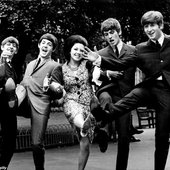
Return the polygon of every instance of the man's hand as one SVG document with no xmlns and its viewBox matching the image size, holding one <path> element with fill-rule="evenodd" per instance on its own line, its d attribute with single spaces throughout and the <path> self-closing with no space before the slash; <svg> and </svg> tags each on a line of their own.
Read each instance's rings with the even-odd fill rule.
<svg viewBox="0 0 170 170">
<path fill-rule="evenodd" d="M 107 75 L 109 79 L 113 78 L 120 79 L 123 75 L 123 71 L 115 71 L 107 70 Z"/>
<path fill-rule="evenodd" d="M 11 53 L 8 51 L 4 51 L 1 53 L 1 57 L 7 58 L 11 56 Z"/>
</svg>

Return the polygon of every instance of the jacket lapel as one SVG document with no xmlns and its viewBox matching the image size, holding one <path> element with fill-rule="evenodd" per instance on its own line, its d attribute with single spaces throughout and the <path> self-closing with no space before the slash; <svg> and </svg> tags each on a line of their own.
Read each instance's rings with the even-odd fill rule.
<svg viewBox="0 0 170 170">
<path fill-rule="evenodd" d="M 119 58 L 125 54 L 127 50 L 127 46 L 124 42 L 123 45 L 119 55 Z"/>
<path fill-rule="evenodd" d="M 36 70 L 36 67 L 37 69 L 40 63 L 41 59 L 39 58 L 38 60 L 37 58 L 34 64 L 33 70 Z"/>
<path fill-rule="evenodd" d="M 156 47 L 154 42 L 149 39 L 147 42 L 148 47 L 149 46 Z"/>
<path fill-rule="evenodd" d="M 115 58 L 117 58 L 117 57 L 113 50 L 111 46 L 108 46 L 107 53 L 109 54 L 106 56 L 110 57 L 111 56 Z"/>
<path fill-rule="evenodd" d="M 170 41 L 170 36 L 169 38 L 166 34 L 165 36 L 161 50 L 162 49 L 165 47 L 166 47 L 167 43 L 169 43 Z"/>
<path fill-rule="evenodd" d="M 36 59 L 35 64 L 32 65 L 35 65 L 33 67 L 32 75 L 34 73 L 38 70 L 47 62 L 49 61 L 49 59 L 45 60 L 42 62 L 36 67 L 36 65 L 38 61 Z M 36 68 L 35 67 L 36 67 Z"/>
</svg>

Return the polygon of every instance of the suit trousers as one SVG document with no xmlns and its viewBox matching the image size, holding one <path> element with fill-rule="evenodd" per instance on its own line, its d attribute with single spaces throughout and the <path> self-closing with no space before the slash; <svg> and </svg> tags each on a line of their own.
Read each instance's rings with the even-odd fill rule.
<svg viewBox="0 0 170 170">
<path fill-rule="evenodd" d="M 47 115 L 43 115 L 39 113 L 35 109 L 31 103 L 30 102 L 31 110 L 31 129 L 32 143 L 33 157 L 36 170 L 42 170 L 44 169 L 45 157 L 44 140 L 44 138 L 47 126 L 48 120 L 49 117 Z"/>
<path fill-rule="evenodd" d="M 0 151 L 0 167 L 3 166 L 8 167 L 8 166 L 10 162 L 16 147 L 16 143 L 17 127 L 17 121 L 16 110 L 14 109 L 9 108 L 7 98 L 6 100 L 5 96 L 1 96 L 0 98 L 1 108 L 0 120 L 1 128 L 1 133 L 2 141 Z M 1 95 L 3 95 L 2 93 Z"/>
<path fill-rule="evenodd" d="M 120 117 L 115 120 L 116 128 L 118 135 L 118 144 L 117 155 L 116 166 L 116 170 L 125 170 L 127 169 L 128 161 L 129 152 L 130 130 L 130 113 L 128 114 L 126 114 Z M 99 100 L 102 108 L 105 109 L 106 104 L 112 102 L 116 102 L 120 97 L 112 94 L 112 96 L 107 92 L 102 92 L 99 96 Z"/>
<path fill-rule="evenodd" d="M 144 85 L 138 86 L 134 89 L 128 94 L 120 100 L 114 104 L 112 109 L 110 110 L 112 114 L 112 116 L 119 116 L 123 115 L 136 108 L 139 106 L 148 105 L 153 107 L 156 111 L 156 120 L 155 141 L 155 158 L 154 169 L 157 170 L 164 170 L 165 168 L 168 153 L 169 147 L 169 142 L 170 120 L 170 88 L 168 84 L 165 81 L 161 80 L 156 80 L 154 81 Z"/>
</svg>

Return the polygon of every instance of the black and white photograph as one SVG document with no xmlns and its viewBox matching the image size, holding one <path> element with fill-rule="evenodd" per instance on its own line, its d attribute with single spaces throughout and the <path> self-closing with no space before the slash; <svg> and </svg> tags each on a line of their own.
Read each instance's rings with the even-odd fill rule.
<svg viewBox="0 0 170 170">
<path fill-rule="evenodd" d="M 0 129 L 0 170 L 170 170 L 170 157 L 169 153 L 170 137 L 170 0 L 165 0 L 0 0 Z"/>
</svg>

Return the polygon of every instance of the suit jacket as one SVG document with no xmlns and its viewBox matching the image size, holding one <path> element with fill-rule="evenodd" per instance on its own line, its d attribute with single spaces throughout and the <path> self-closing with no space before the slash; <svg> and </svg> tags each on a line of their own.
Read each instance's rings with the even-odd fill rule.
<svg viewBox="0 0 170 170">
<path fill-rule="evenodd" d="M 15 70 L 11 64 L 11 66 L 5 61 L 4 63 L 0 63 L 0 87 L 3 87 L 5 83 L 8 78 L 12 78 L 16 84 L 18 83 L 17 80 L 17 75 Z"/>
<path fill-rule="evenodd" d="M 15 84 L 19 83 L 17 81 L 17 75 L 15 70 L 12 65 L 10 65 L 5 61 L 2 63 L 0 63 L 0 93 L 1 103 L 2 107 L 6 107 L 7 106 L 2 103 L 2 102 L 6 101 L 6 93 L 4 89 L 5 84 L 8 78 L 12 78 L 14 80 Z"/>
<path fill-rule="evenodd" d="M 110 91 L 110 90 L 115 94 L 116 94 L 120 97 L 122 97 L 128 93 L 134 87 L 135 79 L 135 73 L 136 67 L 130 67 L 123 69 L 123 76 L 119 79 L 113 78 L 110 80 L 107 78 L 105 69 L 106 70 L 109 70 L 106 65 L 105 66 L 103 63 L 101 67 L 104 72 L 103 73 L 102 72 L 103 76 L 101 76 L 101 81 L 103 78 L 103 82 L 102 84 L 97 92 L 97 95 L 104 91 Z M 129 58 L 129 54 L 133 53 L 135 51 L 135 47 L 124 43 L 123 44 L 122 48 L 118 57 L 116 55 L 111 47 L 109 46 L 97 52 L 103 57 L 116 62 L 116 67 L 111 67 L 110 70 L 118 71 L 122 71 L 122 67 L 121 67 L 123 62 L 120 61 L 122 60 L 126 60 L 126 58 Z"/>
<path fill-rule="evenodd" d="M 162 46 L 160 50 L 151 40 L 136 45 L 136 48 L 135 53 L 131 53 L 128 58 L 124 58 L 120 61 L 118 61 L 112 60 L 102 56 L 101 67 L 106 66 L 104 67 L 111 68 L 116 68 L 116 66 L 119 62 L 119 69 L 123 69 L 127 68 L 131 66 L 136 66 L 140 68 L 141 70 L 145 75 L 144 81 L 137 86 L 144 85 L 146 85 L 152 83 L 154 79 L 155 81 L 161 74 L 166 82 L 170 85 L 170 36 L 166 35 L 165 36 L 164 41 Z"/>
<path fill-rule="evenodd" d="M 53 60 L 51 59 L 46 59 L 48 60 L 44 60 L 36 69 L 34 69 L 37 62 L 37 60 L 34 60 L 30 62 L 27 66 L 24 77 L 21 83 L 23 85 L 24 85 L 27 91 L 27 95 L 29 100 L 35 109 L 41 114 L 45 114 L 45 115 L 49 114 L 50 104 L 51 101 L 48 92 L 44 91 L 43 88 L 43 81 L 47 74 L 50 76 L 54 68 L 58 66 L 59 64 Z"/>
<path fill-rule="evenodd" d="M 138 67 L 140 68 L 145 75 L 145 78 L 143 83 L 150 82 L 155 79 L 162 75 L 163 77 L 168 83 L 170 86 L 170 37 L 166 35 L 165 36 L 164 41 L 162 46 L 161 49 L 155 46 L 154 42 L 153 42 L 150 40 L 147 41 L 136 46 L 136 50 L 137 62 Z"/>
</svg>

